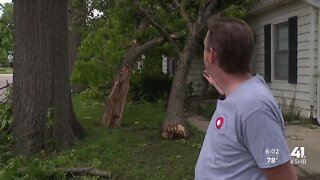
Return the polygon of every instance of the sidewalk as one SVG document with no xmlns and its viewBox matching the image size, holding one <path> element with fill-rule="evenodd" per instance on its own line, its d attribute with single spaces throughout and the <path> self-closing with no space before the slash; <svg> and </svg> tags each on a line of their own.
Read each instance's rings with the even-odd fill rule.
<svg viewBox="0 0 320 180">
<path fill-rule="evenodd" d="M 296 147 L 304 147 L 305 151 L 305 155 L 307 158 L 306 164 L 302 164 L 295 166 L 298 173 L 300 177 L 303 177 L 303 179 L 320 179 L 320 127 L 308 125 L 304 126 L 305 125 L 289 125 L 285 127 L 285 133 L 290 152 Z M 197 127 L 197 128 L 205 133 L 209 124 L 209 120 L 205 118 L 198 115 L 191 115 L 186 118 L 187 122 Z M 311 176 L 313 175 L 318 175 L 315 177 Z"/>
</svg>

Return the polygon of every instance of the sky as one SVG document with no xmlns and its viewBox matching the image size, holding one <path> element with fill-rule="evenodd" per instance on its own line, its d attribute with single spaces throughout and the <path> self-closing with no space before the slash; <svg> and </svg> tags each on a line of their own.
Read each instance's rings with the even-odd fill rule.
<svg viewBox="0 0 320 180">
<path fill-rule="evenodd" d="M 12 0 L 0 0 L 0 1 L 1 4 L 5 3 L 12 2 Z M 0 17 L 2 15 L 2 11 L 0 9 Z"/>
<path fill-rule="evenodd" d="M 0 0 L 0 3 L 4 4 L 2 3 L 12 2 L 12 0 Z"/>
</svg>

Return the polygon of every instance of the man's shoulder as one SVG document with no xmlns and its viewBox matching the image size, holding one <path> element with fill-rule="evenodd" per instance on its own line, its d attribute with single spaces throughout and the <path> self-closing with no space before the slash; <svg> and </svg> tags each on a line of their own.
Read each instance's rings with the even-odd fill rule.
<svg viewBox="0 0 320 180">
<path fill-rule="evenodd" d="M 258 81 L 251 83 L 248 87 L 239 98 L 238 97 L 239 103 L 238 110 L 242 112 L 245 116 L 249 116 L 253 113 L 259 110 L 263 109 L 272 111 L 273 109 L 278 107 L 277 106 L 274 97 L 270 90 L 264 83 Z"/>
</svg>

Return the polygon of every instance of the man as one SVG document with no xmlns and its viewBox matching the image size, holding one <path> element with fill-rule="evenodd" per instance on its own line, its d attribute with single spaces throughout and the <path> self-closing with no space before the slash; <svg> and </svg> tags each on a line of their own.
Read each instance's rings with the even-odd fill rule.
<svg viewBox="0 0 320 180">
<path fill-rule="evenodd" d="M 196 166 L 195 175 L 196 180 L 278 180 L 297 180 L 296 172 L 291 164 L 291 159 L 287 144 L 284 135 L 284 123 L 282 115 L 266 83 L 260 75 L 251 76 L 249 66 L 254 44 L 254 39 L 253 34 L 249 26 L 244 21 L 234 18 L 220 17 L 210 19 L 208 25 L 208 32 L 204 42 L 205 47 L 204 56 L 205 71 L 204 76 L 225 98 L 218 100 L 216 110 L 210 122 Z"/>
</svg>

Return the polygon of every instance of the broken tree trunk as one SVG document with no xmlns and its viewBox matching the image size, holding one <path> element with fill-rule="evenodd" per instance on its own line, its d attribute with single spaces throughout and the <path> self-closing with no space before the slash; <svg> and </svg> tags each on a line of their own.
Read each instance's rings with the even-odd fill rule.
<svg viewBox="0 0 320 180">
<path fill-rule="evenodd" d="M 127 94 L 129 89 L 129 85 L 132 69 L 129 65 L 125 65 L 121 70 L 119 74 L 113 84 L 112 90 L 107 100 L 104 113 L 103 116 L 103 122 L 105 127 L 119 127 L 121 122 L 123 108 L 125 103 Z"/>
<path fill-rule="evenodd" d="M 112 90 L 106 102 L 105 109 L 102 120 L 103 125 L 106 127 L 119 127 L 121 123 L 122 113 L 123 113 L 123 109 L 126 99 L 127 94 L 129 90 L 129 85 L 131 76 L 132 68 L 136 61 L 138 56 L 139 56 L 145 51 L 151 48 L 164 42 L 164 38 L 155 38 L 155 39 L 148 41 L 141 45 L 136 44 L 130 48 L 128 50 L 123 60 L 122 67 L 120 71 L 114 81 L 113 85 Z"/>
</svg>

